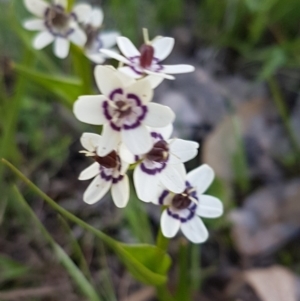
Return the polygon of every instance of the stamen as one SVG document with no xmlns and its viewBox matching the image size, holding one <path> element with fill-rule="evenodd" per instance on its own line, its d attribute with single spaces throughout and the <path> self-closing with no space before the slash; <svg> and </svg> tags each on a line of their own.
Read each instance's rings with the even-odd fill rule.
<svg viewBox="0 0 300 301">
<path fill-rule="evenodd" d="M 150 45 L 151 43 L 150 44 L 148 29 L 147 28 L 143 28 L 143 35 L 145 44 Z"/>
<path fill-rule="evenodd" d="M 94 157 L 95 155 L 95 153 L 88 151 L 84 150 L 80 150 L 82 151 L 79 151 L 79 153 L 85 154 L 86 157 Z"/>
<path fill-rule="evenodd" d="M 198 200 L 193 197 L 189 196 L 188 198 L 194 203 L 198 205 L 199 201 L 198 203 Z"/>
</svg>

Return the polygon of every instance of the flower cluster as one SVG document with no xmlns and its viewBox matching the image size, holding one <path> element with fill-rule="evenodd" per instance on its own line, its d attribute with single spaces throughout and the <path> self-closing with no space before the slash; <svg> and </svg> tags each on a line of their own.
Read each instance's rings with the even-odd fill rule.
<svg viewBox="0 0 300 301">
<path fill-rule="evenodd" d="M 69 11 L 67 7 L 67 0 L 53 0 L 50 4 L 43 0 L 23 0 L 28 11 L 32 13 L 36 18 L 26 20 L 23 25 L 26 29 L 39 32 L 33 40 L 33 47 L 36 49 L 41 49 L 54 42 L 54 54 L 59 58 L 66 58 L 69 52 L 70 42 L 82 48 L 86 56 L 92 61 L 99 64 L 103 63 L 107 59 L 105 55 L 99 52 L 102 48 L 112 48 L 116 43 L 116 39 L 119 33 L 115 31 L 101 31 L 103 20 L 103 13 L 101 9 L 97 8 L 93 8 L 87 4 L 77 4 Z"/>
<path fill-rule="evenodd" d="M 53 0 L 52 5 L 40 0 L 24 0 L 28 10 L 36 15 L 39 19 L 27 20 L 24 25 L 27 29 L 41 31 L 34 40 L 34 47 L 40 49 L 54 41 L 54 52 L 60 58 L 67 57 L 70 41 L 84 48 L 86 54 L 90 59 L 99 64 L 103 63 L 106 57 L 114 58 L 120 62 L 119 68 L 99 65 L 95 67 L 95 80 L 101 95 L 81 95 L 74 104 L 73 111 L 77 119 L 84 123 L 102 126 L 102 134 L 84 133 L 81 138 L 81 143 L 84 149 L 82 153 L 93 159 L 93 163 L 80 173 L 79 180 L 93 179 L 83 195 L 83 200 L 89 204 L 97 203 L 110 189 L 115 206 L 122 208 L 126 206 L 130 197 L 130 186 L 127 171 L 134 168 L 133 181 L 138 198 L 142 201 L 162 206 L 164 210 L 161 217 L 161 232 L 167 237 L 174 237 L 180 228 L 189 241 L 200 243 L 206 240 L 208 236 L 207 230 L 199 216 L 207 218 L 219 217 L 223 212 L 223 205 L 219 199 L 203 194 L 214 180 L 214 171 L 205 164 L 186 174 L 184 163 L 194 158 L 198 154 L 199 143 L 172 137 L 174 113 L 169 107 L 152 102 L 155 88 L 165 79 L 175 79 L 173 75 L 194 71 L 194 67 L 189 65 L 165 65 L 161 62 L 170 54 L 174 46 L 174 39 L 169 37 L 157 37 L 150 42 L 147 30 L 144 30 L 144 43 L 137 49 L 130 40 L 115 33 L 100 33 L 103 17 L 102 10 L 85 4 L 79 4 L 67 11 L 67 0 Z M 109 49 L 116 42 L 121 54 Z"/>
</svg>

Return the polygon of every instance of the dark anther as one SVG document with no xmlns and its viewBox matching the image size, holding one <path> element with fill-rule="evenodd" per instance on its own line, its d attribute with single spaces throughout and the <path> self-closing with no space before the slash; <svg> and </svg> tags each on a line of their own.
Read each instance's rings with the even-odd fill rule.
<svg viewBox="0 0 300 301">
<path fill-rule="evenodd" d="M 122 118 L 127 116 L 130 115 L 132 110 L 130 106 L 127 106 L 126 102 L 125 102 L 121 100 L 117 101 L 115 103 L 118 108 L 117 111 L 119 114 L 119 118 Z"/>
<path fill-rule="evenodd" d="M 56 27 L 63 28 L 67 25 L 69 20 L 69 16 L 60 8 L 62 7 L 54 6 L 50 8 L 46 15 L 47 21 L 51 24 Z"/>
<path fill-rule="evenodd" d="M 99 30 L 90 25 L 87 25 L 84 29 L 87 37 L 87 41 L 85 45 L 85 47 L 89 47 L 93 44 L 96 39 L 98 34 L 99 34 Z"/>
<path fill-rule="evenodd" d="M 112 151 L 112 152 L 108 154 L 108 155 L 104 157 L 100 157 L 96 155 L 93 157 L 96 162 L 97 162 L 102 166 L 106 168 L 113 168 L 117 167 L 117 166 L 119 162 L 119 158 L 116 152 L 117 151 Z"/>
<path fill-rule="evenodd" d="M 140 48 L 140 54 L 141 52 L 140 61 L 140 66 L 144 68 L 151 66 L 154 55 L 154 49 L 151 45 L 143 44 Z"/>
<path fill-rule="evenodd" d="M 167 142 L 163 140 L 159 140 L 161 141 L 156 142 L 153 147 L 151 151 L 147 154 L 147 159 L 149 159 L 149 160 L 161 163 L 166 162 L 166 161 L 168 158 L 169 154 L 169 150 Z"/>
<path fill-rule="evenodd" d="M 172 200 L 172 206 L 177 209 L 181 210 L 186 208 L 190 205 L 191 201 L 188 195 L 178 194 L 177 195 L 176 194 Z"/>
</svg>

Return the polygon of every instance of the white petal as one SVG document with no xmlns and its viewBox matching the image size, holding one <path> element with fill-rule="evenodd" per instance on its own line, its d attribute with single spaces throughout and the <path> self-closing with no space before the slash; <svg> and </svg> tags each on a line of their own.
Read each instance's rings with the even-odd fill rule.
<svg viewBox="0 0 300 301">
<path fill-rule="evenodd" d="M 54 42 L 54 52 L 57 57 L 62 59 L 67 57 L 67 56 L 69 52 L 70 42 L 65 38 L 60 37 L 56 37 L 55 41 Z"/>
<path fill-rule="evenodd" d="M 141 74 L 136 73 L 131 67 L 125 66 L 123 67 L 119 67 L 118 70 L 123 73 L 133 78 L 133 79 L 137 79 L 141 78 Z"/>
<path fill-rule="evenodd" d="M 140 56 L 140 52 L 137 49 L 129 39 L 125 37 L 118 37 L 117 39 L 117 43 L 119 48 L 124 56 L 128 58 L 134 57 L 136 56 Z"/>
<path fill-rule="evenodd" d="M 162 232 L 165 237 L 170 238 L 174 237 L 177 233 L 180 227 L 180 220 L 174 218 L 168 214 L 167 209 L 165 209 L 162 214 L 161 217 L 161 222 L 160 220 L 161 228 Z"/>
<path fill-rule="evenodd" d="M 101 26 L 103 22 L 104 16 L 103 10 L 100 8 L 94 8 L 91 13 L 89 17 L 89 19 L 88 23 L 92 25 L 93 27 L 97 28 Z"/>
<path fill-rule="evenodd" d="M 130 164 L 121 159 L 121 162 L 120 175 L 125 175 L 128 169 Z"/>
<path fill-rule="evenodd" d="M 101 95 L 96 95 L 94 96 L 91 95 L 87 96 L 82 96 L 74 103 L 73 110 L 74 113 L 76 118 L 82 122 L 95 125 L 99 125 L 103 124 L 107 122 L 107 120 L 104 115 L 103 112 L 102 105 L 103 107 L 103 102 L 106 98 L 105 96 Z"/>
<path fill-rule="evenodd" d="M 173 131 L 173 126 L 170 122 L 170 124 L 164 127 L 158 128 L 150 128 L 150 132 L 155 132 L 160 134 L 160 136 L 161 134 L 164 140 L 165 140 L 169 139 Z"/>
<path fill-rule="evenodd" d="M 129 130 L 122 129 L 121 132 L 122 140 L 133 154 L 138 155 L 144 154 L 150 151 L 152 147 L 152 140 L 150 134 L 148 130 L 145 125 L 141 125 L 133 129 L 127 129 Z"/>
<path fill-rule="evenodd" d="M 142 103 L 146 104 L 152 100 L 153 95 L 153 91 L 151 88 L 150 82 L 145 80 L 146 81 L 138 81 L 131 85 L 126 87 L 125 92 L 128 94 L 134 94 L 138 96 L 141 99 Z"/>
<path fill-rule="evenodd" d="M 93 178 L 99 174 L 100 166 L 97 162 L 94 162 L 94 163 L 85 169 L 81 172 L 78 179 L 81 180 L 87 180 Z"/>
<path fill-rule="evenodd" d="M 174 80 L 175 78 L 174 76 L 167 74 L 166 74 L 162 72 L 155 72 L 145 69 L 144 68 L 144 72 L 149 75 L 157 76 L 167 79 Z"/>
<path fill-rule="evenodd" d="M 100 52 L 106 55 L 111 58 L 115 59 L 126 64 L 130 64 L 130 61 L 126 58 L 123 56 L 119 54 L 114 51 L 106 49 L 100 49 Z"/>
<path fill-rule="evenodd" d="M 24 28 L 28 30 L 35 30 L 42 31 L 46 29 L 44 22 L 44 20 L 38 19 L 28 19 L 30 20 L 26 20 L 23 24 Z"/>
<path fill-rule="evenodd" d="M 126 207 L 127 204 L 129 200 L 129 183 L 128 176 L 126 175 L 124 175 L 123 179 L 117 183 L 112 185 L 111 194 L 112 192 L 112 198 L 114 202 L 117 207 L 122 208 Z"/>
<path fill-rule="evenodd" d="M 102 140 L 97 149 L 97 154 L 102 157 L 105 156 L 115 149 L 116 149 L 119 143 L 120 143 L 121 137 L 120 133 L 111 128 L 112 127 L 108 124 L 106 124 L 103 126 L 102 135 Z"/>
<path fill-rule="evenodd" d="M 83 147 L 87 150 L 91 152 L 97 151 L 96 150 L 98 146 L 101 142 L 102 141 L 102 137 L 100 135 L 92 133 L 83 133 L 80 139 L 80 141 Z"/>
<path fill-rule="evenodd" d="M 143 201 L 146 202 L 151 202 L 157 199 L 158 198 L 159 186 L 159 180 L 157 176 L 155 175 L 150 175 L 141 170 L 141 165 L 139 165 L 135 168 L 133 176 L 134 180 L 134 184 L 138 198 Z"/>
<path fill-rule="evenodd" d="M 82 29 L 77 26 L 73 29 L 75 30 L 70 34 L 69 38 L 72 42 L 73 43 L 78 46 L 84 46 L 87 40 L 87 37 L 85 33 Z"/>
<path fill-rule="evenodd" d="M 94 73 L 95 73 L 95 79 L 98 87 L 101 92 L 108 97 L 110 96 L 111 92 L 115 90 L 123 87 L 122 82 L 118 77 L 115 70 L 106 66 L 96 66 Z"/>
<path fill-rule="evenodd" d="M 145 80 L 149 81 L 152 89 L 154 89 L 159 85 L 161 84 L 164 79 L 163 77 L 154 75 L 149 75 L 140 80 L 142 81 Z M 131 69 L 129 70 L 133 70 L 129 67 L 127 67 Z"/>
<path fill-rule="evenodd" d="M 214 178 L 214 172 L 212 168 L 206 164 L 204 164 L 199 167 L 195 169 L 188 173 L 187 178 L 187 179 L 193 187 L 196 187 L 198 196 L 199 196 L 204 193 L 211 184 Z"/>
<path fill-rule="evenodd" d="M 33 41 L 33 47 L 38 50 L 43 48 L 45 47 L 54 41 L 54 37 L 51 33 L 47 31 L 43 31 L 36 35 L 36 36 Z"/>
<path fill-rule="evenodd" d="M 75 5 L 72 11 L 76 15 L 78 22 L 86 22 L 90 16 L 91 18 L 92 16 L 92 8 L 91 6 L 87 4 L 82 3 L 80 4 Z M 101 24 L 103 19 L 102 17 L 101 21 L 100 26 Z M 93 12 L 94 14 L 94 9 Z"/>
<path fill-rule="evenodd" d="M 199 204 L 196 212 L 199 216 L 207 218 L 216 218 L 222 215 L 223 213 L 223 205 L 221 201 L 217 198 L 209 195 L 200 195 Z"/>
<path fill-rule="evenodd" d="M 124 143 L 122 143 L 119 149 L 119 152 L 120 156 L 122 159 L 123 160 L 128 163 L 131 164 L 135 163 L 136 159 L 135 161 L 135 155 L 130 152 L 130 151 Z"/>
<path fill-rule="evenodd" d="M 173 111 L 168 107 L 160 104 L 154 103 L 149 103 L 148 106 L 148 111 L 144 120 L 144 123 L 149 126 L 154 127 L 162 127 L 166 126 L 174 121 L 175 117 L 175 115 Z"/>
<path fill-rule="evenodd" d="M 99 176 L 97 176 L 90 184 L 84 193 L 83 198 L 84 202 L 86 202 L 88 204 L 93 204 L 97 202 L 107 193 L 111 186 L 111 181 L 107 181 Z"/>
<path fill-rule="evenodd" d="M 120 33 L 116 31 L 104 31 L 100 33 L 100 38 L 102 42 L 102 48 L 106 48 L 107 49 L 111 48 L 115 45 L 116 45 L 118 35 L 119 37 L 120 35 Z"/>
<path fill-rule="evenodd" d="M 176 166 L 174 169 L 174 165 L 169 165 L 169 163 L 166 167 L 158 176 L 162 184 L 169 190 L 175 193 L 182 193 L 185 188 L 185 179 L 176 168 Z"/>
<path fill-rule="evenodd" d="M 176 139 L 172 139 L 169 141 L 170 155 L 169 162 L 170 164 L 174 164 L 183 163 L 188 161 L 195 157 L 197 155 L 198 151 L 199 144 L 197 142 L 180 139 L 174 138 Z"/>
<path fill-rule="evenodd" d="M 49 4 L 44 1 L 40 0 L 25 0 L 24 2 L 26 7 L 28 11 L 35 15 L 39 17 L 44 17 L 44 14 L 46 10 L 49 6 Z"/>
<path fill-rule="evenodd" d="M 88 51 L 86 51 L 85 55 L 86 55 L 88 59 L 90 59 L 93 63 L 98 64 L 103 64 L 105 60 L 104 54 L 103 56 L 101 53 L 92 53 Z"/>
<path fill-rule="evenodd" d="M 163 68 L 161 72 L 163 72 L 169 74 L 177 74 L 193 72 L 196 69 L 193 66 L 189 65 L 162 65 Z"/>
<path fill-rule="evenodd" d="M 152 44 L 152 47 L 153 45 L 155 51 L 154 54 L 155 58 L 158 58 L 160 62 L 161 61 L 164 60 L 171 52 L 174 46 L 174 38 L 167 37 L 163 37 L 163 38 L 156 39 Z"/>
<path fill-rule="evenodd" d="M 59 5 L 63 7 L 63 8 L 67 8 L 67 1 L 69 0 L 54 0 L 54 3 L 57 5 Z"/>
<path fill-rule="evenodd" d="M 181 230 L 183 233 L 191 242 L 196 243 L 201 243 L 207 240 L 208 236 L 208 232 L 206 228 L 201 219 L 196 216 L 190 220 L 186 222 L 181 224 Z"/>
<path fill-rule="evenodd" d="M 136 82 L 133 78 L 129 76 L 124 73 L 123 73 L 118 70 L 116 70 L 115 74 L 116 74 L 118 78 L 122 81 L 122 86 L 126 87 L 131 85 L 135 83 Z"/>
</svg>

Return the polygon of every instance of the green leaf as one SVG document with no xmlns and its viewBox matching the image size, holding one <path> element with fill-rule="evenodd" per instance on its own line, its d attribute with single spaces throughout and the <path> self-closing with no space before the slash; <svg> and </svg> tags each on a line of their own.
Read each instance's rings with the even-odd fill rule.
<svg viewBox="0 0 300 301">
<path fill-rule="evenodd" d="M 144 283 L 152 285 L 156 282 L 156 285 L 160 285 L 166 281 L 165 276 L 170 268 L 171 262 L 171 258 L 162 250 L 155 246 L 151 245 L 144 244 L 136 245 L 128 245 L 119 243 L 128 254 L 126 255 L 127 259 L 131 262 L 136 261 L 135 265 L 139 264 L 144 266 L 153 272 L 154 275 L 151 276 L 152 280 L 149 283 L 149 280 L 139 273 L 135 273 L 135 269 L 132 269 L 130 263 L 127 267 L 135 277 L 135 278 Z"/>
<path fill-rule="evenodd" d="M 94 288 L 89 282 L 78 267 L 74 263 L 69 257 L 66 253 L 54 240 L 46 229 L 41 223 L 16 187 L 13 187 L 12 191 L 14 194 L 15 200 L 19 201 L 19 205 L 23 207 L 29 214 L 52 248 L 57 258 L 64 267 L 83 294 L 91 301 L 99 301 L 101 300 Z"/>
<path fill-rule="evenodd" d="M 274 75 L 279 68 L 284 66 L 287 61 L 287 57 L 285 51 L 281 48 L 276 46 L 276 47 L 270 49 L 266 54 L 265 60 L 262 71 L 259 75 L 259 80 L 264 80 L 269 78 Z"/>
<path fill-rule="evenodd" d="M 82 94 L 82 85 L 80 80 L 72 78 L 68 78 L 62 75 L 50 75 L 39 72 L 40 71 L 31 70 L 22 65 L 14 64 L 14 69 L 22 76 L 26 77 L 35 83 L 41 86 L 57 96 L 62 99 L 67 106 L 71 107 L 74 102 L 78 96 Z"/>
<path fill-rule="evenodd" d="M 169 256 L 162 250 L 156 246 L 140 245 L 128 245 L 120 243 L 109 236 L 91 226 L 69 212 L 60 206 L 43 192 L 15 167 L 11 163 L 4 159 L 1 161 L 8 167 L 33 190 L 38 195 L 48 203 L 54 210 L 58 211 L 61 215 L 82 227 L 84 229 L 91 232 L 99 238 L 110 248 L 115 252 L 123 263 L 136 279 L 146 284 L 157 286 L 164 284 L 167 280 L 166 274 L 171 262 Z"/>
<path fill-rule="evenodd" d="M 29 268 L 15 261 L 4 255 L 0 255 L 0 282 L 8 281 L 22 276 L 29 272 Z"/>
</svg>

